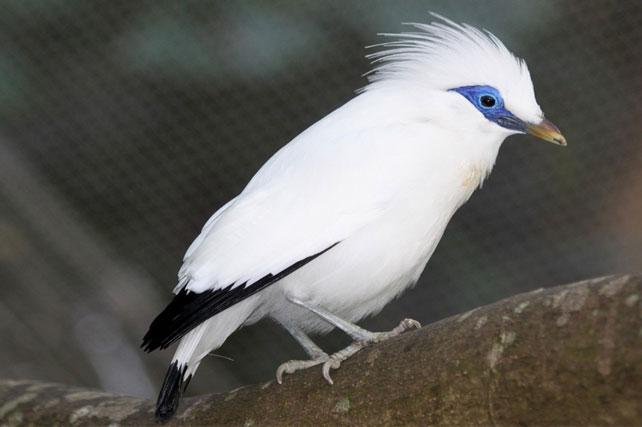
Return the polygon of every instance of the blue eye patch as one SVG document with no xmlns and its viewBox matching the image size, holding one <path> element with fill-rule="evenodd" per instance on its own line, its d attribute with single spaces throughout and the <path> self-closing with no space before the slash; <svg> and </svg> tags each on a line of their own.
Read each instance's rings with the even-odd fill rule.
<svg viewBox="0 0 642 427">
<path fill-rule="evenodd" d="M 451 89 L 449 91 L 456 92 L 463 96 L 487 119 L 505 128 L 522 132 L 526 132 L 526 124 L 505 108 L 503 99 L 498 90 L 490 86 L 478 85 L 472 86 L 464 86 Z"/>
</svg>

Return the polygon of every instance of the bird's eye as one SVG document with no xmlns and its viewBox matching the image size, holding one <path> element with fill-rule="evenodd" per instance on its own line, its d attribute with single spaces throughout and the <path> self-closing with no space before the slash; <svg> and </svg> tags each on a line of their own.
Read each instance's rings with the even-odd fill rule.
<svg viewBox="0 0 642 427">
<path fill-rule="evenodd" d="M 480 97 L 480 105 L 486 108 L 491 108 L 495 106 L 497 102 L 495 98 L 493 96 L 489 95 L 484 95 Z"/>
</svg>

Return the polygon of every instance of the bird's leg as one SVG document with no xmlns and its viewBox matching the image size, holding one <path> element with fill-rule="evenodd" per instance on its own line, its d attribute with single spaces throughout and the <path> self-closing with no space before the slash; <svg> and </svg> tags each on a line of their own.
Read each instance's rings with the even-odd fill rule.
<svg viewBox="0 0 642 427">
<path fill-rule="evenodd" d="M 290 301 L 295 304 L 305 308 L 311 311 L 329 323 L 345 332 L 356 341 L 369 341 L 374 340 L 377 334 L 366 330 L 352 323 L 347 321 L 320 307 L 312 305 L 300 300 L 292 298 Z"/>
<path fill-rule="evenodd" d="M 291 328 L 289 327 L 287 328 L 290 333 L 299 343 L 304 349 L 309 356 L 313 359 L 329 356 L 325 352 L 308 337 L 304 332 L 297 328 Z"/>
<path fill-rule="evenodd" d="M 417 321 L 412 319 L 403 319 L 398 326 L 389 331 L 383 332 L 371 332 L 343 319 L 320 307 L 309 304 L 301 300 L 295 299 L 290 299 L 291 302 L 307 309 L 313 312 L 329 323 L 342 330 L 354 339 L 353 343 L 347 347 L 329 356 L 325 361 L 316 363 L 309 366 L 314 366 L 323 362 L 323 375 L 328 383 L 333 384 L 330 374 L 330 369 L 338 369 L 343 361 L 344 361 L 366 346 L 397 336 L 410 329 L 420 328 L 421 324 Z"/>
<path fill-rule="evenodd" d="M 285 326 L 288 331 L 299 343 L 310 357 L 310 360 L 290 360 L 280 365 L 277 369 L 276 374 L 277 382 L 281 385 L 283 374 L 290 374 L 300 370 L 306 369 L 324 363 L 329 360 L 329 356 L 308 337 L 304 332 L 297 328 L 289 326 Z"/>
</svg>

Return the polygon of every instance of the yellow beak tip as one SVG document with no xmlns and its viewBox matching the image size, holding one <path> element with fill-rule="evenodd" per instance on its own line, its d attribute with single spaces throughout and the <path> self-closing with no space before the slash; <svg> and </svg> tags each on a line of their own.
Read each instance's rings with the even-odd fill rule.
<svg viewBox="0 0 642 427">
<path fill-rule="evenodd" d="M 559 129 L 553 123 L 546 119 L 543 119 L 540 123 L 536 124 L 531 124 L 527 125 L 527 133 L 532 135 L 545 141 L 550 142 L 562 146 L 566 146 L 567 142 L 565 138 L 561 133 Z"/>
<path fill-rule="evenodd" d="M 553 142 L 561 146 L 567 146 L 567 142 L 564 136 L 560 134 L 559 134 L 553 138 Z"/>
</svg>

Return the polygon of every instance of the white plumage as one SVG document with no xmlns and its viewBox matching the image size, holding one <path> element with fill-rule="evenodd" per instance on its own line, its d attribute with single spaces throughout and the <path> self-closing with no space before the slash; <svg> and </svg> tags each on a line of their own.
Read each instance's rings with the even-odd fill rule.
<svg viewBox="0 0 642 427">
<path fill-rule="evenodd" d="M 378 65 L 369 76 L 370 83 L 359 95 L 309 128 L 277 152 L 254 176 L 244 191 L 213 215 L 186 253 L 175 292 L 189 295 L 218 292 L 224 297 L 236 290 L 240 300 L 204 321 L 183 336 L 174 358 L 179 380 L 167 380 L 159 400 L 159 417 L 165 418 L 175 411 L 183 379 L 192 375 L 202 358 L 219 346 L 238 328 L 269 316 L 288 329 L 314 357 L 325 354 L 307 342 L 306 332 L 327 332 L 338 324 L 310 311 L 316 307 L 351 323 L 381 310 L 391 300 L 416 282 L 455 211 L 467 200 L 492 169 L 501 143 L 510 134 L 528 132 L 550 141 L 565 144 L 562 135 L 546 120 L 537 104 L 526 64 L 512 55 L 497 38 L 487 33 L 440 18 L 444 23 L 412 24 L 419 31 L 394 36 L 400 40 L 384 44 L 384 50 L 371 56 Z M 243 296 L 243 292 L 270 275 L 279 275 L 299 261 L 323 253 L 258 292 Z M 482 96 L 495 97 L 495 110 L 487 109 Z M 152 326 L 150 334 L 163 334 Z M 166 345 L 148 345 L 148 350 Z M 172 381 L 179 382 L 171 391 Z"/>
</svg>

